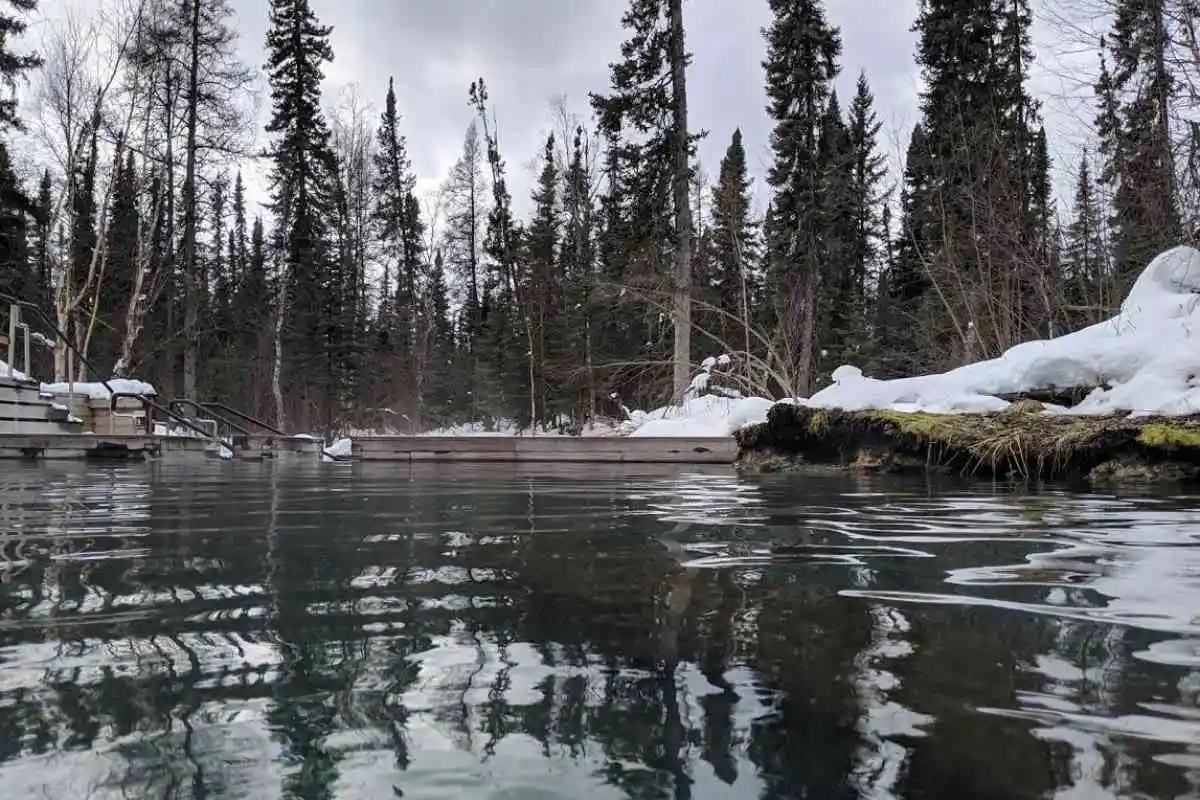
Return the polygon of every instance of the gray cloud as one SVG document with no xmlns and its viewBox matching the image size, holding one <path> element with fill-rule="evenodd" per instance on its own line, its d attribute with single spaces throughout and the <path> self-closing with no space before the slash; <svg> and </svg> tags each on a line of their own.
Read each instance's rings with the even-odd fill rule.
<svg viewBox="0 0 1200 800">
<path fill-rule="evenodd" d="M 552 124 L 550 102 L 564 95 L 572 111 L 588 113 L 587 93 L 607 88 L 609 63 L 618 58 L 624 0 L 313 0 L 314 8 L 324 24 L 332 25 L 335 61 L 326 71 L 331 100 L 339 87 L 354 83 L 362 98 L 381 108 L 389 75 L 395 77 L 403 128 L 422 187 L 440 184 L 461 149 L 462 135 L 473 114 L 467 103 L 467 86 L 475 77 L 484 76 L 501 126 L 502 148 L 512 174 L 512 191 L 523 206 L 533 179 L 532 165 Z M 735 126 L 745 134 L 751 170 L 760 178 L 770 160 L 762 67 L 765 50 L 761 30 L 771 18 L 766 0 L 686 0 L 685 9 L 689 47 L 695 56 L 688 77 L 692 126 L 710 132 L 701 146 L 702 163 L 712 178 Z M 865 69 L 874 91 L 883 129 L 881 146 L 896 164 L 917 116 L 916 103 L 920 74 L 913 61 L 917 0 L 828 0 L 826 13 L 843 34 L 843 57 L 839 91 L 847 101 L 859 72 Z M 263 0 L 236 0 L 246 60 L 260 65 L 266 18 Z M 766 197 L 760 183 L 756 190 L 760 204 Z"/>
</svg>

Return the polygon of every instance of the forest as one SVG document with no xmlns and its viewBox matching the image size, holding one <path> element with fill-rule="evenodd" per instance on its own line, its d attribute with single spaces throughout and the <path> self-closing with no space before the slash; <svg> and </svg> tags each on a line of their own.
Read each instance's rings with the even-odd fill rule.
<svg viewBox="0 0 1200 800">
<path fill-rule="evenodd" d="M 595 87 L 584 115 L 561 108 L 546 135 L 527 215 L 514 211 L 510 165 L 536 155 L 508 150 L 485 74 L 461 89 L 473 113 L 458 159 L 434 198 L 418 196 L 404 119 L 393 84 L 363 88 L 373 103 L 335 107 L 323 93 L 323 72 L 333 59 L 331 32 L 306 0 L 269 0 L 265 66 L 238 60 L 238 18 L 228 0 L 111 0 L 95 15 L 70 15 L 29 36 L 39 0 L 0 0 L 0 70 L 13 91 L 0 102 L 0 293 L 38 306 L 55 329 L 39 324 L 33 370 L 41 379 L 140 377 L 165 396 L 220 400 L 289 429 L 421 431 L 468 421 L 515 420 L 522 426 L 571 431 L 630 408 L 656 407 L 683 398 L 704 358 L 720 356 L 723 391 L 774 398 L 810 395 L 846 362 L 877 378 L 918 374 L 995 356 L 1023 341 L 1060 335 L 1109 317 L 1152 256 L 1193 236 L 1200 175 L 1200 125 L 1189 116 L 1200 89 L 1199 9 L 1192 0 L 1042 0 L 1046 8 L 1093 3 L 1107 30 L 1094 43 L 1099 66 L 1088 98 L 1092 145 L 1074 155 L 1074 191 L 1056 197 L 1042 101 L 1030 90 L 1036 5 L 1027 0 L 921 0 L 914 24 L 923 87 L 900 170 L 889 169 L 869 74 L 859 74 L 852 96 L 837 96 L 844 42 L 820 0 L 770 0 L 762 64 L 771 132 L 765 213 L 755 213 L 746 148 L 736 118 L 723 130 L 699 131 L 688 120 L 688 77 L 687 3 L 682 0 L 628 0 L 607 86 Z M 269 166 L 269 204 L 252 214 L 243 174 L 257 162 Z M 711 182 L 696 153 L 703 135 L 729 141 Z M 256 116 L 250 98 L 262 88 L 268 113 Z"/>
</svg>

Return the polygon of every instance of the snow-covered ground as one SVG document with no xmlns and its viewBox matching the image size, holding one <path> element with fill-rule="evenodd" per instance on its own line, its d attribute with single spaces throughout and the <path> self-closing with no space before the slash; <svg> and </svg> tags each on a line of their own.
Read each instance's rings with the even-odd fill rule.
<svg viewBox="0 0 1200 800">
<path fill-rule="evenodd" d="M 1116 317 L 1062 337 L 1024 343 L 1008 350 L 1002 356 L 938 374 L 891 380 L 872 380 L 854 366 L 844 366 L 833 372 L 834 383 L 801 403 L 808 406 L 849 410 L 880 409 L 942 413 L 985 413 L 1004 409 L 1008 404 L 994 395 L 1029 391 L 1103 385 L 1072 409 L 1049 407 L 1048 412 L 1097 415 L 1128 411 L 1135 415 L 1186 415 L 1200 412 L 1200 299 L 1200 251 L 1182 245 L 1156 256 L 1135 283 Z"/>
</svg>

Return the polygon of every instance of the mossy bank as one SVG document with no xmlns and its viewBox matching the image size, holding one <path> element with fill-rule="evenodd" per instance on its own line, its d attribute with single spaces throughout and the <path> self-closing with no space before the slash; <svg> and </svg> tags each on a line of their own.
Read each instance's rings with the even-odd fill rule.
<svg viewBox="0 0 1200 800">
<path fill-rule="evenodd" d="M 804 464 L 882 471 L 936 470 L 1003 479 L 1122 481 L 1200 481 L 1200 418 L 1098 417 L 1043 414 L 1039 403 L 1026 401 L 994 414 L 940 414 L 814 409 L 783 403 L 772 408 L 765 423 L 744 428 L 736 433 L 739 449 L 738 466 L 747 470 L 772 471 Z"/>
</svg>

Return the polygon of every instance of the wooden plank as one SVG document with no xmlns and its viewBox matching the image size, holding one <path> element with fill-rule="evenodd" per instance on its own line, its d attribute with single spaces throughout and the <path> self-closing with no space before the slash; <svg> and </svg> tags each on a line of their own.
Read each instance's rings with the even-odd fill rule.
<svg viewBox="0 0 1200 800">
<path fill-rule="evenodd" d="M 50 404 L 36 404 L 23 402 L 15 403 L 0 401 L 0 419 L 9 420 L 48 421 L 51 408 Z"/>
<path fill-rule="evenodd" d="M 101 457 L 142 459 L 147 455 L 157 452 L 158 448 L 152 437 L 140 436 L 97 436 L 88 434 L 58 433 L 41 434 L 12 434 L 0 433 L 0 458 L 34 458 L 61 460 L 74 460 Z"/>
<path fill-rule="evenodd" d="M 691 463 L 730 464 L 737 458 L 737 444 L 731 437 L 710 438 L 554 437 L 361 437 L 353 440 L 353 456 L 364 461 L 531 462 L 592 463 Z"/>
</svg>

